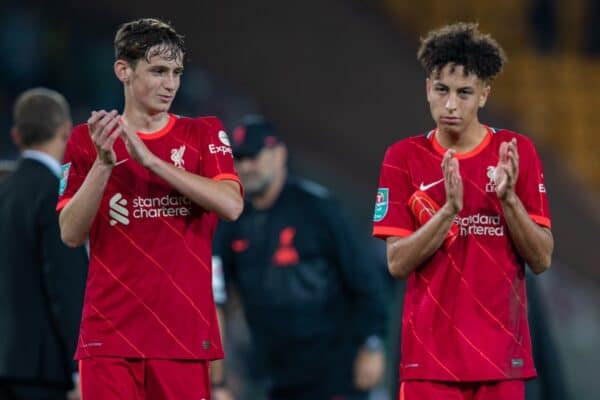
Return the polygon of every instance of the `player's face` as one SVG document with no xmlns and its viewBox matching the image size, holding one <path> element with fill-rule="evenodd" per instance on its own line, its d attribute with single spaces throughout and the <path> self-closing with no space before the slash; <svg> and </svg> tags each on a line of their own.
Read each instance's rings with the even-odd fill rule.
<svg viewBox="0 0 600 400">
<path fill-rule="evenodd" d="M 166 52 L 162 52 L 148 59 L 150 60 L 140 59 L 130 73 L 130 79 L 126 87 L 129 95 L 127 100 L 136 104 L 136 106 L 150 114 L 154 114 L 168 111 L 180 86 L 181 76 L 183 72 L 183 54 L 179 54 L 175 59 L 170 58 L 170 53 Z"/>
<path fill-rule="evenodd" d="M 465 75 L 463 66 L 459 65 L 449 64 L 440 70 L 433 73 L 427 80 L 427 98 L 432 116 L 440 131 L 460 134 L 464 132 L 473 124 L 478 122 L 478 109 L 484 106 L 491 88 L 472 73 Z"/>
<path fill-rule="evenodd" d="M 245 192 L 248 197 L 256 197 L 266 193 L 270 186 L 274 183 L 279 172 L 278 147 L 272 148 L 263 148 L 254 158 L 247 157 L 236 159 L 235 166 L 244 187 Z"/>
</svg>

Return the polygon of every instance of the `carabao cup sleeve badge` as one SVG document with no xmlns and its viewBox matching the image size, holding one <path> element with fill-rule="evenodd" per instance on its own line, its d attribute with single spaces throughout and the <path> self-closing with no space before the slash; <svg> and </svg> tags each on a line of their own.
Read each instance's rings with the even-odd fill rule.
<svg viewBox="0 0 600 400">
<path fill-rule="evenodd" d="M 61 166 L 61 176 L 59 184 L 59 196 L 64 194 L 63 193 L 65 192 L 67 185 L 69 175 L 69 171 L 71 166 L 71 162 L 68 163 Z"/>
<path fill-rule="evenodd" d="M 389 205 L 389 188 L 379 188 L 377 192 L 374 212 L 373 221 L 378 222 L 382 221 L 386 215 L 388 211 Z"/>
</svg>

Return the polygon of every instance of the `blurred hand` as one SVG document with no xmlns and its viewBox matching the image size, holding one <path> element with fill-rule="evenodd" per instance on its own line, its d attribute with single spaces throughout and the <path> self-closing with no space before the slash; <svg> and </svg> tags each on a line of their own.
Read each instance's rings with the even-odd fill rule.
<svg viewBox="0 0 600 400">
<path fill-rule="evenodd" d="M 79 381 L 75 381 L 77 382 L 74 382 L 74 387 L 71 391 L 67 392 L 67 400 L 81 400 L 81 389 Z"/>
<path fill-rule="evenodd" d="M 115 109 L 108 113 L 104 110 L 93 111 L 87 122 L 91 138 L 96 148 L 98 160 L 103 164 L 113 166 L 116 162 L 116 155 L 113 148 L 115 141 L 122 134 L 122 129 L 119 124 L 120 116 Z"/>
<path fill-rule="evenodd" d="M 211 396 L 212 400 L 234 400 L 234 396 L 233 395 L 227 388 L 221 387 L 220 388 L 216 388 L 211 390 Z"/>
<path fill-rule="evenodd" d="M 496 192 L 499 199 L 503 201 L 514 194 L 515 187 L 519 172 L 519 159 L 516 139 L 514 138 L 509 142 L 505 142 L 501 143 L 499 151 L 499 160 L 495 170 L 495 174 Z"/>
<path fill-rule="evenodd" d="M 354 364 L 354 379 L 355 387 L 360 390 L 366 391 L 371 389 L 381 382 L 385 369 L 385 358 L 382 351 L 374 351 L 366 349 L 361 349 L 356 358 Z"/>
</svg>

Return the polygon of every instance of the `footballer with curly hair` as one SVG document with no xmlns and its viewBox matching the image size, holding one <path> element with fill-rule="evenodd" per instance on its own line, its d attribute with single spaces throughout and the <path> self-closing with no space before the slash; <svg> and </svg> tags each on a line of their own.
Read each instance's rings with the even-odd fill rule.
<svg viewBox="0 0 600 400">
<path fill-rule="evenodd" d="M 400 399 L 524 400 L 524 380 L 535 377 L 528 323 L 525 284 L 526 265 L 537 275 L 550 267 L 553 242 L 546 189 L 544 185 L 542 166 L 532 141 L 525 136 L 506 129 L 497 129 L 480 122 L 478 113 L 488 100 L 492 81 L 506 62 L 504 51 L 491 36 L 481 33 L 475 23 L 456 23 L 430 32 L 421 42 L 418 57 L 426 72 L 426 95 L 435 127 L 425 134 L 400 140 L 388 148 L 383 160 L 375 208 L 373 235 L 386 240 L 389 271 L 395 278 L 408 280 L 403 312 L 400 372 Z"/>
</svg>

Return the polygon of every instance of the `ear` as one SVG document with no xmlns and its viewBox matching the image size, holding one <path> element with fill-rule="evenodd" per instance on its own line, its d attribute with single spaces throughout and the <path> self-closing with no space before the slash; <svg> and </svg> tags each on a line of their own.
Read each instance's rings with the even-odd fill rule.
<svg viewBox="0 0 600 400">
<path fill-rule="evenodd" d="M 14 125 L 11 130 L 11 135 L 13 142 L 17 147 L 17 148 L 21 148 L 22 146 L 22 140 L 21 135 L 17 128 Z"/>
<path fill-rule="evenodd" d="M 479 98 L 479 108 L 483 108 L 485 105 L 491 91 L 491 86 L 487 83 L 482 83 L 483 85 L 483 89 Z"/>
<path fill-rule="evenodd" d="M 277 163 L 284 168 L 287 162 L 288 153 L 287 148 L 284 144 L 279 144 L 273 149 L 276 153 Z"/>
<path fill-rule="evenodd" d="M 132 70 L 130 65 L 127 61 L 119 59 L 115 61 L 114 66 L 114 70 L 115 74 L 119 80 L 123 83 L 128 83 Z"/>
<path fill-rule="evenodd" d="M 68 141 L 70 134 L 72 130 L 72 122 L 70 121 L 66 121 L 62 126 L 60 129 L 59 135 L 60 135 L 65 144 Z"/>
</svg>

